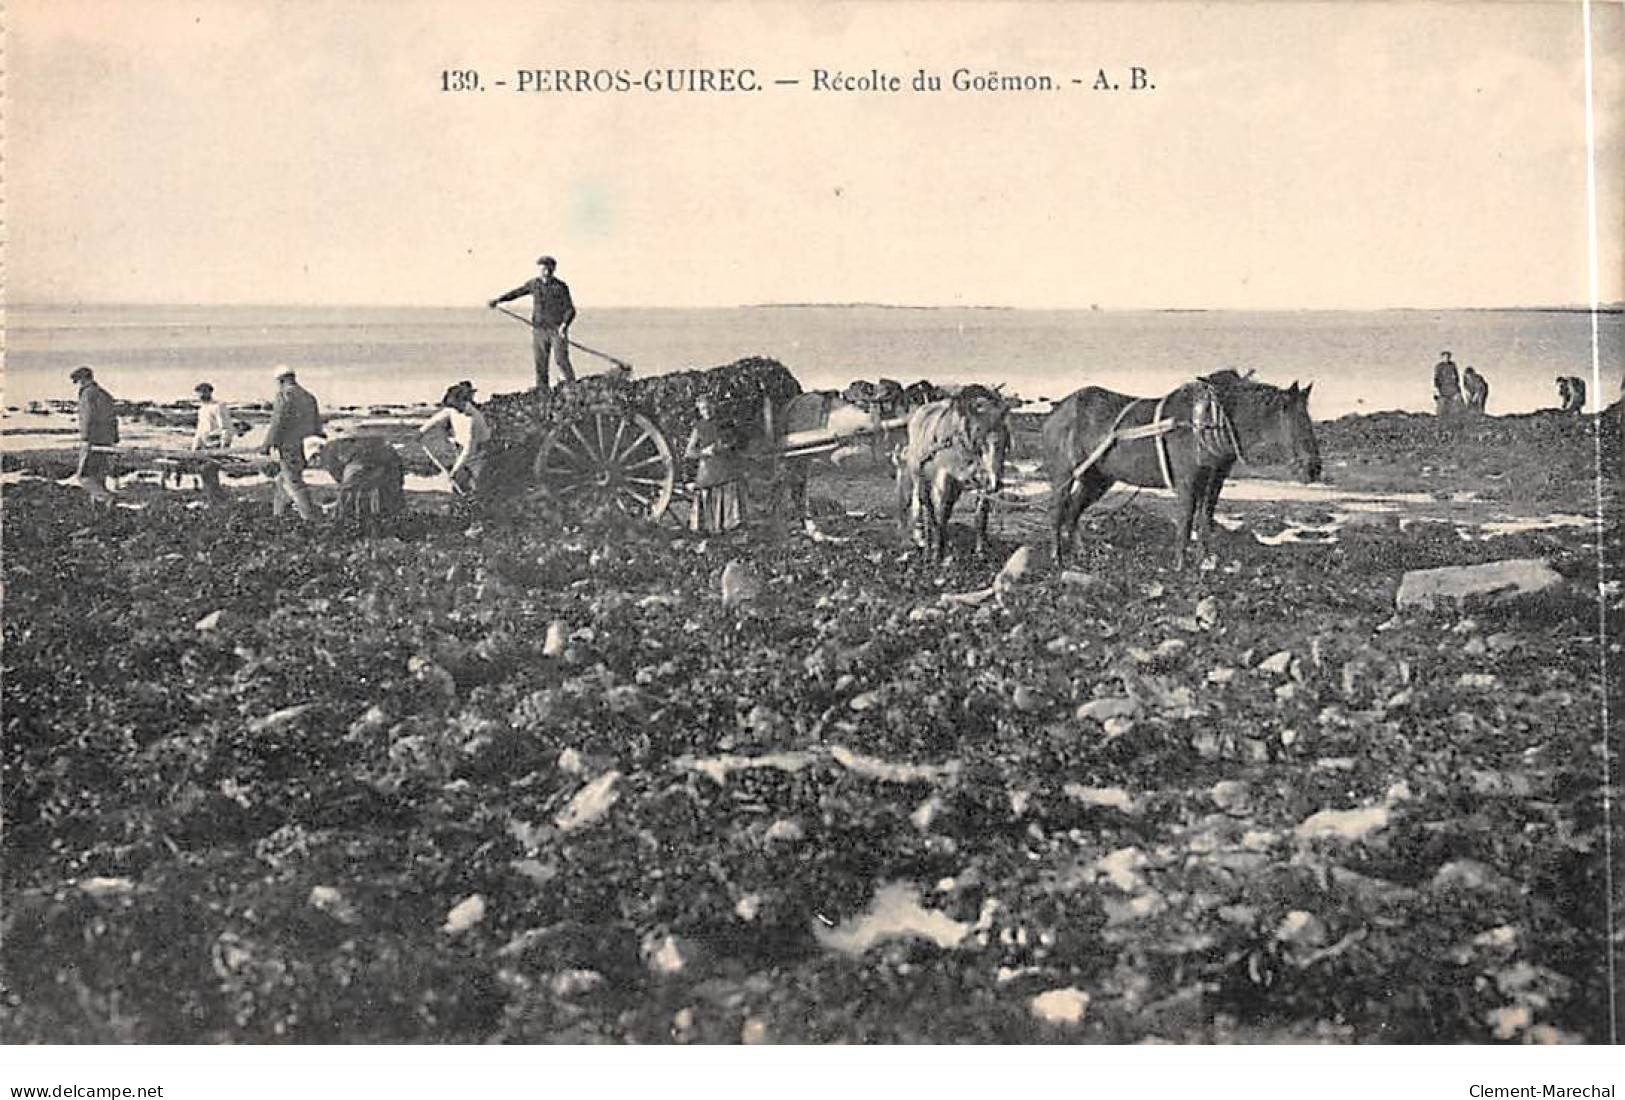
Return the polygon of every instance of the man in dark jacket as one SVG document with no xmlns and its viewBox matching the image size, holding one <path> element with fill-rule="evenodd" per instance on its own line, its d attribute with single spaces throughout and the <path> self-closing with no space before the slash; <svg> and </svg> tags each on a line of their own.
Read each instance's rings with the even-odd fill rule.
<svg viewBox="0 0 1625 1100">
<path fill-rule="evenodd" d="M 320 411 L 315 397 L 299 385 L 293 367 L 280 366 L 273 372 L 279 386 L 265 440 L 260 449 L 263 454 L 275 454 L 280 466 L 273 498 L 273 515 L 282 516 L 290 499 L 301 518 L 308 521 L 315 517 L 310 494 L 303 477 L 306 461 L 303 442 L 306 437 L 323 435 Z"/>
<path fill-rule="evenodd" d="M 537 260 L 539 276 L 487 302 L 489 308 L 528 295 L 533 298 L 532 317 L 534 362 L 538 390 L 545 393 L 550 389 L 549 363 L 556 359 L 563 381 L 575 381 L 575 375 L 569 357 L 568 329 L 576 314 L 568 285 L 553 276 L 557 263 L 552 256 L 544 255 Z"/>
<path fill-rule="evenodd" d="M 1466 407 L 1469 412 L 1481 415 L 1485 414 L 1489 390 L 1488 381 L 1471 366 L 1467 366 L 1463 372 L 1462 383 L 1465 395 Z"/>
<path fill-rule="evenodd" d="M 376 436 L 350 436 L 333 440 L 322 446 L 316 459 L 339 487 L 337 506 L 338 517 L 368 522 L 380 517 L 399 515 L 405 509 L 404 468 L 399 454 L 387 440 Z"/>
<path fill-rule="evenodd" d="M 108 455 L 94 448 L 115 446 L 120 440 L 113 397 L 95 381 L 93 371 L 89 366 L 79 366 L 70 375 L 70 380 L 79 386 L 77 408 L 80 449 L 76 478 L 94 502 L 111 506 L 112 495 L 106 483 L 109 461 Z"/>
<path fill-rule="evenodd" d="M 1441 417 L 1451 417 L 1461 410 L 1461 392 L 1457 366 L 1452 358 L 1452 354 L 1449 350 L 1441 352 L 1441 359 L 1434 367 L 1434 378 L 1436 413 Z"/>
</svg>

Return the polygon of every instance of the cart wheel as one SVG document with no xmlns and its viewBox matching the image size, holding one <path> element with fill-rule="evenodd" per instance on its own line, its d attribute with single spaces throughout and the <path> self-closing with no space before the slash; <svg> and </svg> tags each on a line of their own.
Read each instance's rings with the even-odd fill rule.
<svg viewBox="0 0 1625 1100">
<path fill-rule="evenodd" d="M 611 410 L 590 411 L 555 428 L 544 441 L 533 465 L 537 479 L 551 491 L 564 499 L 595 499 L 602 504 L 612 503 L 628 514 L 658 521 L 671 502 L 675 486 L 676 466 L 670 444 L 656 425 L 640 413 Z"/>
</svg>

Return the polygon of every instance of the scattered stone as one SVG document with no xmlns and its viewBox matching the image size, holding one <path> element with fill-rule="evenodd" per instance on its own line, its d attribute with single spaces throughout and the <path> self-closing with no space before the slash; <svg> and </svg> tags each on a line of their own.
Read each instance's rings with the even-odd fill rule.
<svg viewBox="0 0 1625 1100">
<path fill-rule="evenodd" d="M 1533 1024 L 1533 1016 L 1529 1006 L 1521 1004 L 1516 1004 L 1495 1009 L 1486 1014 L 1486 1022 L 1492 1027 L 1494 1036 L 1498 1040 L 1510 1040 L 1527 1029 Z"/>
<path fill-rule="evenodd" d="M 1074 1025 L 1080 1023 L 1085 1017 L 1090 1000 L 1089 994 L 1074 987 L 1066 987 L 1045 992 L 1032 998 L 1029 1006 L 1031 1014 L 1037 1019 L 1046 1023 L 1061 1025 Z"/>
<path fill-rule="evenodd" d="M 621 777 L 621 772 L 612 770 L 600 776 L 581 789 L 555 818 L 555 824 L 562 831 L 569 832 L 592 823 L 605 815 L 620 797 L 614 787 Z"/>
<path fill-rule="evenodd" d="M 1397 608 L 1429 608 L 1442 601 L 1452 600 L 1459 601 L 1476 596 L 1492 599 L 1496 602 L 1545 592 L 1561 586 L 1564 579 L 1543 559 L 1511 559 L 1482 565 L 1454 566 L 1408 571 L 1402 576 L 1395 600 Z"/>
<path fill-rule="evenodd" d="M 1124 893 L 1133 893 L 1145 885 L 1144 879 L 1138 874 L 1139 869 L 1146 865 L 1148 859 L 1141 850 L 1133 846 L 1118 849 L 1099 859 L 1092 865 L 1095 873 L 1106 878 Z"/>
<path fill-rule="evenodd" d="M 1246 783 L 1233 780 L 1226 780 L 1216 783 L 1209 793 L 1215 805 L 1222 810 L 1233 811 L 1245 808 L 1250 798 L 1250 789 Z"/>
<path fill-rule="evenodd" d="M 934 795 L 920 803 L 910 815 L 910 822 L 921 831 L 928 831 L 933 823 L 944 807 L 942 800 Z"/>
<path fill-rule="evenodd" d="M 1075 783 L 1067 783 L 1062 790 L 1069 798 L 1087 805 L 1117 809 L 1126 814 L 1133 814 L 1135 810 L 1134 800 L 1124 789 L 1115 787 L 1105 788 L 1083 786 Z"/>
<path fill-rule="evenodd" d="M 591 992 L 604 984 L 604 976 L 596 970 L 586 969 L 566 969 L 554 974 L 549 983 L 549 988 L 556 997 L 572 997 Z"/>
<path fill-rule="evenodd" d="M 1097 578 L 1090 573 L 1071 570 L 1063 570 L 1059 575 L 1060 582 L 1068 586 L 1081 587 L 1089 587 L 1097 584 Z"/>
<path fill-rule="evenodd" d="M 779 752 L 750 756 L 727 754 L 710 758 L 696 758 L 689 756 L 682 756 L 673 761 L 674 766 L 703 774 L 720 785 L 724 784 L 731 772 L 763 768 L 769 768 L 793 774 L 816 762 L 820 758 L 811 752 Z"/>
<path fill-rule="evenodd" d="M 766 1022 L 757 1016 L 749 1016 L 742 1022 L 740 1035 L 742 1045 L 759 1045 L 770 1041 Z"/>
<path fill-rule="evenodd" d="M 1275 653 L 1261 662 L 1258 666 L 1259 671 L 1277 675 L 1285 674 L 1290 667 L 1293 657 L 1292 653 L 1286 649 Z"/>
<path fill-rule="evenodd" d="M 454 935 L 462 933 L 480 923 L 486 915 L 486 902 L 482 895 L 474 894 L 464 899 L 448 911 L 445 921 L 441 929 L 444 933 Z"/>
<path fill-rule="evenodd" d="M 514 872 L 531 881 L 534 885 L 541 886 L 551 881 L 558 876 L 558 865 L 551 863 L 544 863 L 534 858 L 523 858 L 512 861 L 509 866 Z"/>
<path fill-rule="evenodd" d="M 195 630 L 202 633 L 212 631 L 222 626 L 227 612 L 221 609 L 210 613 L 197 621 L 194 625 Z"/>
<path fill-rule="evenodd" d="M 961 769 L 957 760 L 941 765 L 894 763 L 855 752 L 840 745 L 830 747 L 830 754 L 836 762 L 850 771 L 863 776 L 885 782 L 906 783 L 935 782 L 954 779 Z"/>
<path fill-rule="evenodd" d="M 1207 682 L 1219 685 L 1227 684 L 1233 681 L 1237 671 L 1233 668 L 1226 666 L 1218 666 L 1209 670 L 1206 676 Z"/>
<path fill-rule="evenodd" d="M 924 940 L 946 949 L 958 947 L 972 929 L 970 925 L 953 920 L 944 912 L 925 909 L 919 903 L 919 891 L 904 883 L 891 883 L 878 890 L 868 911 L 850 919 L 833 929 L 816 922 L 812 927 L 815 938 L 826 948 L 855 956 L 862 955 L 876 944 L 899 938 L 914 938 Z"/>
<path fill-rule="evenodd" d="M 804 829 L 800 823 L 792 819 L 778 819 L 765 831 L 764 838 L 768 843 L 791 843 L 804 839 Z"/>
<path fill-rule="evenodd" d="M 1352 810 L 1322 810 L 1312 815 L 1297 826 L 1296 835 L 1301 839 L 1327 838 L 1351 842 L 1361 841 L 1386 827 L 1389 822 L 1389 812 L 1387 806 L 1374 806 Z"/>
<path fill-rule="evenodd" d="M 762 590 L 762 581 L 749 566 L 737 560 L 731 560 L 725 565 L 721 578 L 721 600 L 724 607 L 736 607 L 759 596 Z"/>
<path fill-rule="evenodd" d="M 1141 704 L 1135 699 L 1123 697 L 1092 700 L 1079 706 L 1074 713 L 1079 720 L 1092 720 L 1103 723 L 1112 718 L 1135 718 L 1142 712 Z"/>
<path fill-rule="evenodd" d="M 1217 626 L 1219 621 L 1219 612 L 1217 600 L 1211 596 L 1205 596 L 1198 601 L 1195 611 L 1195 617 L 1198 624 L 1203 630 L 1210 630 Z"/>
<path fill-rule="evenodd" d="M 993 586 L 996 591 L 1005 591 L 1021 582 L 1029 571 L 1031 564 L 1031 551 L 1027 546 L 1021 545 L 1011 554 L 995 578 Z"/>
<path fill-rule="evenodd" d="M 371 706 L 349 726 L 349 733 L 353 736 L 365 737 L 380 733 L 389 728 L 391 722 L 387 713 L 380 707 L 375 704 Z"/>
<path fill-rule="evenodd" d="M 734 911 L 737 918 L 746 922 L 754 921 L 760 912 L 761 904 L 760 894 L 751 893 L 742 897 L 737 901 Z"/>
<path fill-rule="evenodd" d="M 305 703 L 284 708 L 250 722 L 248 728 L 249 732 L 255 734 L 274 733 L 290 728 L 317 709 L 317 703 Z"/>
<path fill-rule="evenodd" d="M 549 625 L 546 632 L 542 653 L 544 657 L 551 659 L 558 659 L 564 655 L 568 637 L 568 631 L 565 623 L 559 620 L 554 620 Z"/>
<path fill-rule="evenodd" d="M 1500 686 L 1500 679 L 1493 674 L 1475 673 L 1464 673 L 1457 679 L 1457 686 L 1463 689 L 1484 691 L 1497 690 Z"/>
<path fill-rule="evenodd" d="M 1515 946 L 1519 938 L 1517 929 L 1510 925 L 1502 925 L 1495 928 L 1487 930 L 1474 937 L 1472 943 L 1477 947 L 1492 949 L 1507 949 Z"/>
<path fill-rule="evenodd" d="M 662 935 L 651 933 L 643 942 L 641 952 L 647 966 L 656 975 L 667 977 L 681 973 L 688 968 L 690 960 L 677 938 L 669 934 Z"/>
<path fill-rule="evenodd" d="M 1327 926 L 1319 917 L 1306 911 L 1294 910 L 1287 914 L 1275 931 L 1275 937 L 1278 941 L 1304 947 L 1318 947 L 1324 945 L 1329 937 Z"/>
<path fill-rule="evenodd" d="M 1433 888 L 1439 890 L 1458 890 L 1466 892 L 1490 891 L 1499 889 L 1504 883 L 1502 877 L 1490 867 L 1476 860 L 1462 859 L 1448 862 L 1439 868 L 1432 880 Z"/>
<path fill-rule="evenodd" d="M 345 924 L 353 923 L 357 915 L 354 907 L 337 888 L 324 885 L 318 885 L 311 888 L 307 901 L 311 906 Z"/>
<path fill-rule="evenodd" d="M 126 877 L 97 876 L 78 881 L 78 888 L 84 893 L 93 897 L 104 897 L 126 895 L 134 891 L 134 883 Z"/>
</svg>

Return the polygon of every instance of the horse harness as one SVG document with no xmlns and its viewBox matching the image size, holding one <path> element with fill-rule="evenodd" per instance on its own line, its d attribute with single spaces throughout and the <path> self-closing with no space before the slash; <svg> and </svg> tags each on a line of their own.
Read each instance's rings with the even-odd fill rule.
<svg viewBox="0 0 1625 1100">
<path fill-rule="evenodd" d="M 1174 486 L 1166 439 L 1167 434 L 1186 426 L 1192 430 L 1199 453 L 1221 458 L 1244 458 L 1244 452 L 1230 416 L 1225 410 L 1213 385 L 1199 380 L 1182 385 L 1158 400 L 1148 424 L 1127 428 L 1121 427 L 1129 412 L 1137 406 L 1149 402 L 1149 398 L 1134 398 L 1120 410 L 1110 430 L 1085 460 L 1072 471 L 1068 492 L 1078 493 L 1082 477 L 1117 443 L 1147 438 L 1154 439 L 1164 487 L 1172 492 Z M 1191 418 L 1187 424 L 1164 416 L 1165 405 L 1174 397 L 1187 390 L 1193 390 Z"/>
</svg>

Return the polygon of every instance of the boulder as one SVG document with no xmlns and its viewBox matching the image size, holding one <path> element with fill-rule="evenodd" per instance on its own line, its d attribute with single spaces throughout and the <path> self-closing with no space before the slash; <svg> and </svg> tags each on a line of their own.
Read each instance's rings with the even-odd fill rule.
<svg viewBox="0 0 1625 1100">
<path fill-rule="evenodd" d="M 1427 608 L 1442 600 L 1464 600 L 1470 597 L 1481 597 L 1497 602 L 1556 590 L 1563 585 L 1563 578 L 1543 559 L 1510 559 L 1481 565 L 1445 567 L 1405 572 L 1401 580 L 1395 603 L 1399 609 L 1414 607 Z"/>
</svg>

